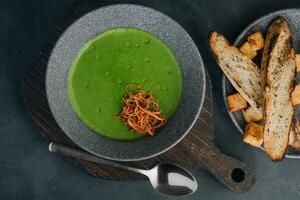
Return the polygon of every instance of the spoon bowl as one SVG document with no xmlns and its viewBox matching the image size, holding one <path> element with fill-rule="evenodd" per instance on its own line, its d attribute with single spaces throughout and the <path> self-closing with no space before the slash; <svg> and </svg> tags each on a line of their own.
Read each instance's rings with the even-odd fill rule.
<svg viewBox="0 0 300 200">
<path fill-rule="evenodd" d="M 158 192 L 170 195 L 177 196 L 187 195 L 191 194 L 197 190 L 197 182 L 191 173 L 186 170 L 183 168 L 175 164 L 171 163 L 160 163 L 157 165 L 150 170 L 146 170 L 146 173 L 152 185 Z"/>
</svg>

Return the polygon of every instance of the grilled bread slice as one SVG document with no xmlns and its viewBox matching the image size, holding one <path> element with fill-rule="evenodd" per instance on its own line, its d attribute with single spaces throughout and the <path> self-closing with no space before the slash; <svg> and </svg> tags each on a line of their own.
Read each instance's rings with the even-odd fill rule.
<svg viewBox="0 0 300 200">
<path fill-rule="evenodd" d="M 216 32 L 213 32 L 210 37 L 210 46 L 214 56 L 218 64 L 233 86 L 239 93 L 257 112 L 262 113 L 261 107 L 262 103 L 261 88 L 261 82 L 260 71 L 256 64 L 249 58 L 245 55 L 239 51 L 239 49 L 231 45 L 224 36 Z"/>
<path fill-rule="evenodd" d="M 291 93 L 293 90 L 296 66 L 295 63 L 295 55 L 292 47 L 291 32 L 288 23 L 282 18 L 278 18 L 269 25 L 265 42 L 261 67 L 262 85 L 263 96 L 264 100 L 263 111 L 265 121 L 264 130 L 264 146 L 268 155 L 272 161 L 278 161 L 283 159 L 288 146 L 289 134 L 292 122 L 293 114 L 293 108 L 291 98 Z"/>
</svg>

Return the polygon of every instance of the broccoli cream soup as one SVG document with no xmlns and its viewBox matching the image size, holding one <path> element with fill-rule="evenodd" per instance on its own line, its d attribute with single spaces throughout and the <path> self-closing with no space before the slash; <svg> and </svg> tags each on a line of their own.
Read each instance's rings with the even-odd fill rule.
<svg viewBox="0 0 300 200">
<path fill-rule="evenodd" d="M 126 93 L 124 89 L 128 84 L 138 84 L 145 90 L 149 91 L 155 98 L 160 108 L 161 113 L 167 121 L 175 111 L 180 101 L 182 86 L 182 76 L 179 64 L 170 49 L 160 40 L 151 34 L 135 28 L 115 28 L 107 31 L 99 35 L 87 43 L 79 53 L 75 59 L 70 70 L 68 80 L 68 92 L 70 101 L 74 111 L 83 123 L 97 134 L 111 139 L 122 140 L 134 140 L 143 137 L 144 135 L 131 130 L 117 117 L 122 109 L 122 99 L 126 97 Z"/>
</svg>

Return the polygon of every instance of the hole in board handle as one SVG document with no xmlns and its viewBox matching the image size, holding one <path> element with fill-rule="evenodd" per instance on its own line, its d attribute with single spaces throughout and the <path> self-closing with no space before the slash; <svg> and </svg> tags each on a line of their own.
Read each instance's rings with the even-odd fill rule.
<svg viewBox="0 0 300 200">
<path fill-rule="evenodd" d="M 234 181 L 238 183 L 242 182 L 245 178 L 245 172 L 240 168 L 237 168 L 233 169 L 231 173 L 231 177 Z"/>
</svg>

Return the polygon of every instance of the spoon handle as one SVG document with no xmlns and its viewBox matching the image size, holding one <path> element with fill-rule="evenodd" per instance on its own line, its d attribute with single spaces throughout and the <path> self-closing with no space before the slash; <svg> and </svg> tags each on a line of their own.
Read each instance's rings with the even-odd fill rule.
<svg viewBox="0 0 300 200">
<path fill-rule="evenodd" d="M 141 174 L 146 175 L 146 170 L 138 169 L 139 168 L 130 167 L 126 165 L 116 162 L 101 158 L 84 151 L 65 145 L 54 142 L 51 142 L 49 145 L 49 151 L 55 153 L 70 157 L 78 158 L 89 161 L 97 163 L 108 166 L 126 170 Z"/>
</svg>

